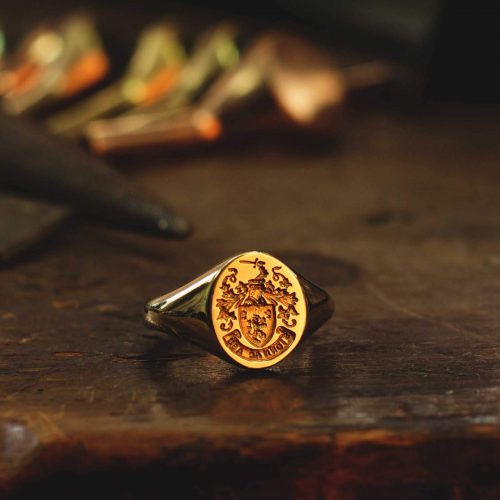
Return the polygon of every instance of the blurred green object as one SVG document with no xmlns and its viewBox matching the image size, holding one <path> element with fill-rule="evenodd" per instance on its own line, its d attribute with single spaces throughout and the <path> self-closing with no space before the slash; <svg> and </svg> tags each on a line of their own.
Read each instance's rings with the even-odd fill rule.
<svg viewBox="0 0 500 500">
<path fill-rule="evenodd" d="M 211 142 L 230 135 L 258 130 L 261 135 L 276 127 L 299 129 L 324 135 L 336 133 L 343 121 L 345 103 L 349 94 L 360 90 L 384 85 L 394 82 L 399 76 L 397 69 L 387 61 L 375 60 L 340 68 L 328 50 L 299 35 L 278 31 L 270 31 L 259 36 L 247 47 L 239 63 L 221 73 L 197 101 L 174 112 L 168 108 L 168 100 L 163 111 L 159 106 L 112 120 L 102 120 L 91 123 L 86 131 L 91 148 L 98 154 L 122 153 L 134 149 L 184 147 L 204 142 Z"/>
<path fill-rule="evenodd" d="M 150 26 L 143 31 L 139 37 L 136 48 L 124 75 L 119 81 L 89 97 L 76 105 L 62 111 L 51 117 L 47 120 L 46 125 L 51 132 L 71 138 L 79 138 L 87 123 L 97 118 L 119 114 L 140 105 L 153 103 L 170 91 L 177 83 L 186 59 L 186 52 L 181 40 L 179 29 L 173 24 L 166 22 L 162 22 Z"/>
<path fill-rule="evenodd" d="M 61 22 L 43 24 L 34 29 L 25 37 L 11 57 L 7 58 L 0 75 L 0 90 L 3 94 L 3 109 L 6 113 L 15 115 L 36 112 L 48 105 L 74 96 L 96 84 L 108 73 L 109 61 L 95 27 L 93 18 L 84 13 L 78 12 L 63 18 Z"/>
<path fill-rule="evenodd" d="M 147 106 L 139 106 L 127 113 L 115 118 L 98 120 L 89 123 L 85 135 L 96 152 L 102 152 L 100 146 L 102 138 L 116 138 L 121 143 L 121 136 L 128 140 L 132 134 L 169 119 L 177 114 L 185 107 L 193 104 L 213 82 L 218 76 L 236 65 L 240 60 L 240 42 L 241 32 L 237 25 L 229 21 L 223 21 L 213 28 L 202 33 L 197 40 L 191 54 L 182 71 L 177 85 L 154 104 Z"/>
<path fill-rule="evenodd" d="M 4 53 L 5 53 L 6 45 L 5 36 L 2 30 L 1 25 L 0 27 L 0 69 L 1 69 L 3 61 Z"/>
</svg>

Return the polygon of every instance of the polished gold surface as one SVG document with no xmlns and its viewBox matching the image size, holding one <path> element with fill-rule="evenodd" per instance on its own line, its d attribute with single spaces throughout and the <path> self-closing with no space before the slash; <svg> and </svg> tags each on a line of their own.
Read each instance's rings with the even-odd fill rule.
<svg viewBox="0 0 500 500">
<path fill-rule="evenodd" d="M 233 360 L 249 368 L 263 368 L 271 366 L 279 362 L 289 355 L 299 343 L 305 330 L 308 315 L 306 297 L 296 274 L 280 261 L 270 255 L 259 252 L 250 252 L 239 256 L 228 263 L 219 275 L 214 286 L 211 304 L 212 323 L 220 345 Z"/>
</svg>

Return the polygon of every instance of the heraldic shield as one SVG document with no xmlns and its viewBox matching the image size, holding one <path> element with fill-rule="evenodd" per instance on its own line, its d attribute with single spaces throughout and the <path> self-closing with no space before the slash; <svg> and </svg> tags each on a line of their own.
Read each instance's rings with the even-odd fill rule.
<svg viewBox="0 0 500 500">
<path fill-rule="evenodd" d="M 238 317 L 239 323 L 242 333 L 248 342 L 255 346 L 260 348 L 265 346 L 269 341 L 273 335 L 276 327 L 276 319 L 275 306 L 271 304 L 262 304 L 258 305 L 242 305 L 238 307 Z"/>
</svg>

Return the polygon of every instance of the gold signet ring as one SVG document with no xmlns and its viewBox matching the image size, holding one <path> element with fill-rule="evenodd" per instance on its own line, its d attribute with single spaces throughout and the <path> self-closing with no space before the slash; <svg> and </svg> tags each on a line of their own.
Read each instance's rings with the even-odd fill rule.
<svg viewBox="0 0 500 500">
<path fill-rule="evenodd" d="M 187 285 L 151 301 L 146 305 L 145 319 L 149 326 L 185 338 L 224 360 L 245 367 L 255 369 L 267 368 L 282 361 L 306 338 L 333 315 L 333 303 L 326 292 L 293 271 L 273 256 L 262 252 L 252 251 L 229 258 Z"/>
</svg>

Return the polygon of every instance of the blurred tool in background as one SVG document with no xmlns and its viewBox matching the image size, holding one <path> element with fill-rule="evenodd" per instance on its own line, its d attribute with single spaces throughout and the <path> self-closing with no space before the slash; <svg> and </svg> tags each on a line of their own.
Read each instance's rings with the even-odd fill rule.
<svg viewBox="0 0 500 500">
<path fill-rule="evenodd" d="M 197 40 L 187 63 L 184 68 L 177 86 L 174 87 L 170 93 L 166 94 L 155 105 L 139 108 L 128 114 L 142 113 L 146 111 L 156 111 L 168 113 L 183 107 L 197 100 L 218 75 L 231 68 L 239 61 L 240 53 L 245 37 L 236 24 L 229 21 L 224 21 L 201 33 Z"/>
<path fill-rule="evenodd" d="M 196 100 L 217 75 L 235 65 L 239 59 L 240 32 L 234 23 L 226 21 L 204 32 L 199 36 L 189 57 L 184 66 L 180 69 L 176 79 L 171 81 L 169 86 L 161 89 L 156 86 L 154 98 L 137 100 L 125 99 L 123 95 L 123 90 L 103 91 L 80 104 L 49 119 L 47 125 L 51 131 L 63 135 L 67 135 L 72 133 L 81 134 L 88 123 L 98 117 L 96 111 L 115 106 L 115 112 L 120 104 L 123 112 L 119 116 L 128 117 L 133 125 L 137 120 L 142 122 L 151 120 L 153 123 L 158 115 L 163 119 L 172 116 L 180 108 L 187 105 Z M 144 88 L 132 85 L 133 79 L 129 77 L 123 84 L 129 89 L 141 92 Z M 143 59 L 145 54 L 144 50 L 137 50 L 138 61 Z M 128 102 L 129 113 L 123 103 Z"/>
<path fill-rule="evenodd" d="M 41 242 L 61 226 L 74 210 L 97 221 L 138 232 L 171 238 L 185 237 L 190 232 L 189 224 L 168 207 L 128 181 L 111 167 L 80 150 L 50 137 L 39 128 L 26 121 L 0 115 L 0 209 L 0 245 L 3 262 L 15 260 L 18 254 Z M 108 70 L 108 60 L 104 53 L 91 16 L 78 13 L 67 16 L 60 24 L 49 23 L 39 26 L 29 34 L 1 69 L 0 79 L 3 96 L 3 110 L 12 114 L 21 114 L 46 109 L 59 101 L 83 92 L 103 78 Z M 177 78 L 185 56 L 183 48 L 176 40 L 176 32 L 168 25 L 149 30 L 141 42 L 148 47 L 131 64 L 133 76 L 119 89 L 137 96 L 145 90 L 145 103 L 148 96 L 161 95 Z M 156 79 L 150 78 L 148 89 L 144 89 L 139 79 L 148 72 L 155 73 Z M 5 194 L 9 191 L 21 192 L 24 196 Z M 63 203 L 68 206 L 54 206 L 52 202 Z M 25 196 L 33 196 L 37 200 L 30 200 Z M 17 217 L 23 223 L 15 224 Z"/>
<path fill-rule="evenodd" d="M 359 89 L 393 82 L 399 75 L 395 67 L 387 62 L 375 61 L 340 69 L 329 52 L 299 36 L 277 32 L 272 32 L 259 36 L 246 50 L 240 63 L 222 74 L 191 108 L 178 109 L 176 114 L 167 108 L 167 113 L 158 106 L 119 118 L 92 122 L 87 129 L 87 138 L 93 150 L 100 154 L 104 154 L 146 147 L 170 147 L 214 140 L 226 135 L 254 127 L 253 122 L 260 111 L 264 111 L 269 126 L 275 126 L 278 115 L 284 122 L 303 129 L 331 133 L 337 130 L 348 93 Z M 266 133 L 265 120 L 258 121 L 262 133 Z"/>
<path fill-rule="evenodd" d="M 165 22 L 150 26 L 143 31 L 139 37 L 135 51 L 123 77 L 117 82 L 97 92 L 78 104 L 60 112 L 49 119 L 46 124 L 49 130 L 56 134 L 79 138 L 86 124 L 92 120 L 105 116 L 117 115 L 137 106 L 151 104 L 170 91 L 176 85 L 186 59 L 186 53 L 178 28 L 172 24 Z"/>
<path fill-rule="evenodd" d="M 12 189 L 50 200 L 68 204 L 80 213 L 92 218 L 99 222 L 153 235 L 178 238 L 185 237 L 189 231 L 189 225 L 183 218 L 173 213 L 171 209 L 144 192 L 104 162 L 89 155 L 75 145 L 62 143 L 56 138 L 44 133 L 37 127 L 19 118 L 0 115 L 0 186 Z"/>
<path fill-rule="evenodd" d="M 371 51 L 345 60 L 302 35 L 291 32 L 242 28 L 240 22 L 226 21 L 179 24 L 176 17 L 166 18 L 162 8 L 162 21 L 147 25 L 137 39 L 135 50 L 119 79 L 103 88 L 111 63 L 91 15 L 80 12 L 68 15 L 59 22 L 41 23 L 21 40 L 0 66 L 0 90 L 4 112 L 11 114 L 30 114 L 34 120 L 45 117 L 41 124 L 52 133 L 51 137 L 34 124 L 12 117 L 0 116 L 0 189 L 44 199 L 44 203 L 4 195 L 4 214 L 24 214 L 24 222 L 17 235 L 14 224 L 3 224 L 3 255 L 11 258 L 57 228 L 74 211 L 101 222 L 140 232 L 178 238 L 188 235 L 189 227 L 185 220 L 129 182 L 113 168 L 54 135 L 70 139 L 86 138 L 92 150 L 100 154 L 155 148 L 186 147 L 248 132 L 266 135 L 275 128 L 331 135 L 338 132 L 343 122 L 346 100 L 357 91 L 402 81 L 401 66 L 375 56 Z M 49 207 L 45 202 L 63 203 L 65 207 Z M 0 40 L 0 55 L 4 46 Z"/>
<path fill-rule="evenodd" d="M 5 36 L 2 29 L 2 27 L 0 24 L 0 72 L 2 69 L 3 63 L 4 61 L 3 60 L 5 52 L 6 45 L 5 40 Z"/>
<path fill-rule="evenodd" d="M 113 120 L 104 120 L 90 123 L 86 131 L 86 136 L 95 152 L 101 153 L 115 151 L 115 145 L 117 150 L 135 148 L 150 145 L 172 145 L 189 141 L 190 132 L 184 130 L 183 109 L 201 98 L 204 92 L 216 78 L 236 65 L 240 58 L 241 46 L 245 43 L 241 32 L 234 23 L 226 21 L 200 35 L 196 43 L 190 58 L 183 71 L 177 86 L 156 103 L 145 107 L 140 107 Z M 210 127 L 213 121 L 201 125 L 200 133 L 212 136 L 213 132 Z M 159 142 L 155 131 L 159 129 L 162 136 Z M 166 134 L 161 129 L 166 125 Z M 107 130 L 101 134 L 101 127 Z M 109 142 L 106 134 L 109 129 Z"/>
<path fill-rule="evenodd" d="M 8 113 L 17 115 L 36 112 L 55 101 L 67 99 L 94 85 L 106 76 L 109 66 L 109 62 L 91 16 L 81 13 L 77 13 L 64 18 L 60 23 L 40 25 L 27 35 L 13 55 L 8 58 L 0 75 L 0 88 L 3 95 L 3 110 Z"/>
</svg>

